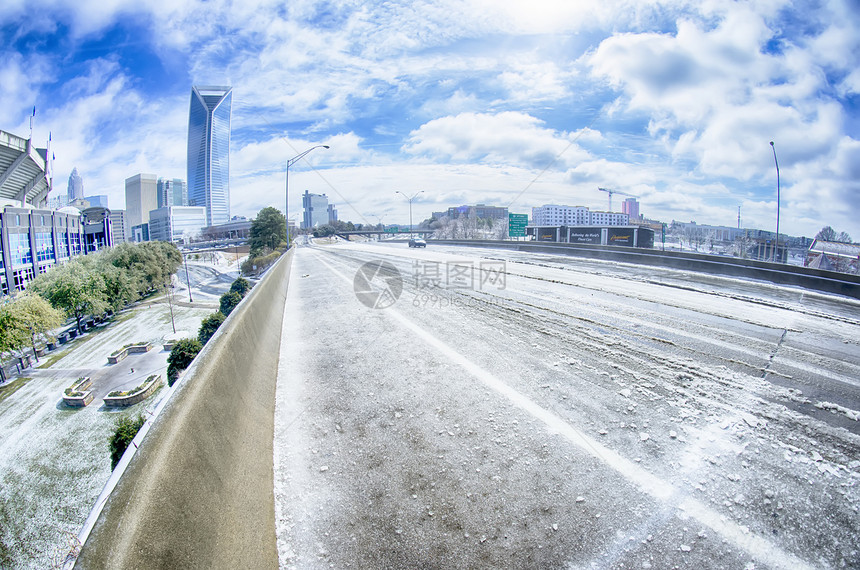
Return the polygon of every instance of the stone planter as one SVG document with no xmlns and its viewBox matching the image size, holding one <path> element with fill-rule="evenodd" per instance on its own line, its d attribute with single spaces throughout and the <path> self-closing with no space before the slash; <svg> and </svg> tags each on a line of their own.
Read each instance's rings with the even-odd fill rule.
<svg viewBox="0 0 860 570">
<path fill-rule="evenodd" d="M 126 358 L 130 353 L 146 353 L 152 349 L 152 343 L 148 342 L 147 343 L 127 346 L 120 349 L 108 356 L 108 362 L 111 364 L 115 364 Z"/>
<path fill-rule="evenodd" d="M 66 405 L 70 407 L 84 407 L 93 401 L 93 396 L 91 391 L 85 391 L 82 396 L 63 396 L 63 400 Z"/>
<path fill-rule="evenodd" d="M 116 364 L 128 356 L 127 350 L 122 350 L 108 356 L 108 362 L 111 364 Z"/>
<path fill-rule="evenodd" d="M 83 377 L 70 387 L 72 394 L 65 394 L 64 392 L 63 400 L 66 405 L 72 407 L 84 407 L 93 401 L 93 397 L 92 392 L 86 390 L 92 386 L 91 377 Z"/>
<path fill-rule="evenodd" d="M 146 382 L 133 392 L 125 395 L 117 396 L 106 396 L 103 401 L 106 407 L 128 407 L 144 400 L 154 393 L 156 389 L 162 385 L 163 380 L 161 375 L 151 375 Z"/>
</svg>

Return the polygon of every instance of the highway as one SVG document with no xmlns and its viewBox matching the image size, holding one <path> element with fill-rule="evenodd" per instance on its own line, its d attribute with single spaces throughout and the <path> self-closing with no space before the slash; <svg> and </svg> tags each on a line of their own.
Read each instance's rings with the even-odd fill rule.
<svg viewBox="0 0 860 570">
<path fill-rule="evenodd" d="M 277 544 L 281 568 L 671 568 L 800 568 L 860 566 L 856 534 L 860 496 L 860 301 L 764 283 L 613 263 L 497 250 L 433 246 L 414 251 L 403 244 L 339 242 L 298 247 L 293 260 L 282 333 L 275 413 L 274 473 Z"/>
</svg>

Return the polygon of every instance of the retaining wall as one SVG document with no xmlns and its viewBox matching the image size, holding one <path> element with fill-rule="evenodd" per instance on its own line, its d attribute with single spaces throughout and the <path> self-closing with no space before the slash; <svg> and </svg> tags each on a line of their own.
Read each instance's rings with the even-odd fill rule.
<svg viewBox="0 0 860 570">
<path fill-rule="evenodd" d="M 174 391 L 142 441 L 104 505 L 78 557 L 75 568 L 230 568 L 278 568 L 274 515 L 273 452 L 275 395 L 283 314 L 292 252 L 284 256 L 231 314 L 174 387 Z"/>
</svg>

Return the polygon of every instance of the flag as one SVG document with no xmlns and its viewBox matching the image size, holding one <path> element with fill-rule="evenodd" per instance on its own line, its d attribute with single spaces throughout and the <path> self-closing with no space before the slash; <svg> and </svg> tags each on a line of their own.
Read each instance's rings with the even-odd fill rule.
<svg viewBox="0 0 860 570">
<path fill-rule="evenodd" d="M 46 158 L 46 166 L 45 171 L 46 177 L 50 182 L 53 176 L 53 162 L 52 158 L 54 154 L 51 150 L 52 134 L 49 130 L 49 138 L 47 144 L 45 156 Z"/>
</svg>

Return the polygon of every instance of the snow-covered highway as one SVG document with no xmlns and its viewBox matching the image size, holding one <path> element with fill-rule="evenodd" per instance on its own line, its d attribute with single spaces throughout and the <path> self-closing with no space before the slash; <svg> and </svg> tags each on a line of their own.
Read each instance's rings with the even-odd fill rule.
<svg viewBox="0 0 860 570">
<path fill-rule="evenodd" d="M 282 335 L 275 418 L 275 513 L 280 565 L 286 568 L 524 567 L 621 568 L 787 568 L 860 566 L 857 540 L 860 469 L 860 301 L 748 281 L 612 263 L 514 252 L 434 246 L 414 251 L 404 244 L 340 243 L 297 248 L 293 262 Z"/>
</svg>

